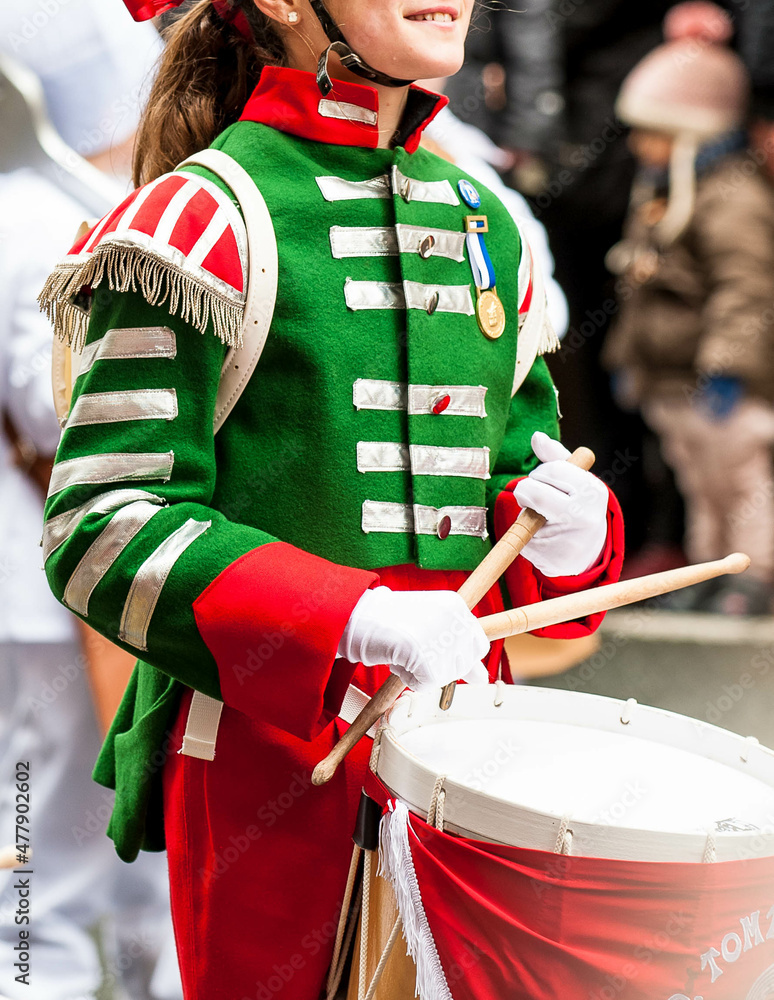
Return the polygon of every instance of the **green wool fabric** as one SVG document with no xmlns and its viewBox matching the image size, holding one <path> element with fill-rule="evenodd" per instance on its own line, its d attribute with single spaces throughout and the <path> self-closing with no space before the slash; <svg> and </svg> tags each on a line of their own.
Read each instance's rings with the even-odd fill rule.
<svg viewBox="0 0 774 1000">
<path fill-rule="evenodd" d="M 256 181 L 272 214 L 279 250 L 279 290 L 272 328 L 258 368 L 220 433 L 213 439 L 213 411 L 225 348 L 213 334 L 202 335 L 162 306 L 151 306 L 138 295 L 95 289 L 87 342 L 91 344 L 113 328 L 169 327 L 176 334 L 176 357 L 135 360 L 99 360 L 75 382 L 74 401 L 84 394 L 144 389 L 175 389 L 179 413 L 174 419 L 129 420 L 65 429 L 56 463 L 87 456 L 117 453 L 174 453 L 170 480 L 69 486 L 49 499 L 45 517 L 51 518 L 109 490 L 141 488 L 165 503 L 125 547 L 92 590 L 87 622 L 115 643 L 129 589 L 143 562 L 177 529 L 191 520 L 210 525 L 173 563 L 150 615 L 146 647 L 96 767 L 97 780 L 118 790 L 110 832 L 122 857 L 132 859 L 140 848 L 163 848 L 160 780 L 168 736 L 184 684 L 219 698 L 218 668 L 197 631 L 191 604 L 225 568 L 250 550 L 277 539 L 341 564 L 367 569 L 409 563 L 430 569 L 472 569 L 491 547 L 487 538 L 362 531 L 362 506 L 366 500 L 445 507 L 452 505 L 488 507 L 490 515 L 499 490 L 537 465 L 529 440 L 536 429 L 558 437 L 556 395 L 544 361 L 539 358 L 516 395 L 511 399 L 518 332 L 518 269 L 521 251 L 518 229 L 498 199 L 475 181 L 483 202 L 480 210 L 391 196 L 325 202 L 316 178 L 330 175 L 357 182 L 388 174 L 394 167 L 417 181 L 448 181 L 453 192 L 465 174 L 427 151 L 373 150 L 327 145 L 296 138 L 250 121 L 230 127 L 213 145 L 234 157 Z M 476 301 L 470 263 L 414 253 L 333 259 L 331 227 L 392 227 L 398 224 L 463 232 L 466 214 L 488 215 L 487 243 L 508 321 L 504 336 L 493 342 L 482 335 L 474 316 L 413 309 L 349 310 L 343 296 L 346 280 L 468 286 Z M 487 386 L 485 418 L 354 408 L 352 387 L 359 378 L 417 384 Z M 395 471 L 357 472 L 358 441 L 490 449 L 490 480 Z M 89 514 L 47 561 L 46 569 L 52 590 L 61 600 L 72 575 L 114 515 Z M 204 168 L 189 168 L 221 186 Z"/>
</svg>

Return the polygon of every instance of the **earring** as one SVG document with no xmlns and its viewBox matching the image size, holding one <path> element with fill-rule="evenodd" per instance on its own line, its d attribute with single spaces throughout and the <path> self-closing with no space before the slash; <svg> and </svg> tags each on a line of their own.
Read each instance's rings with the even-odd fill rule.
<svg viewBox="0 0 774 1000">
<path fill-rule="evenodd" d="M 288 15 L 288 22 L 295 24 L 299 21 L 299 14 L 295 11 L 291 11 Z"/>
</svg>

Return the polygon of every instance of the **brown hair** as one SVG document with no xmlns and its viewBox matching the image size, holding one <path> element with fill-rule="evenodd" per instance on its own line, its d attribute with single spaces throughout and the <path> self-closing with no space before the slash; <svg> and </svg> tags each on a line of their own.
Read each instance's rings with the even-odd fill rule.
<svg viewBox="0 0 774 1000">
<path fill-rule="evenodd" d="M 265 65 L 282 65 L 286 58 L 282 43 L 270 20 L 258 10 L 252 0 L 232 0 L 233 5 L 244 13 L 253 32 L 253 40 L 249 41 L 216 13 L 211 0 L 199 0 L 176 20 L 167 35 L 167 42 L 138 132 L 134 154 L 133 179 L 138 187 L 171 170 L 190 155 L 208 147 L 222 130 L 237 120 Z"/>
</svg>

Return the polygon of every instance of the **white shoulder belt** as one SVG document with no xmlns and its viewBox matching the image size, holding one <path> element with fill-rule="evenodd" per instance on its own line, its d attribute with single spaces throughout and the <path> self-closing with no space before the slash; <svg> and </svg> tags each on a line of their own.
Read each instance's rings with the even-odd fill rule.
<svg viewBox="0 0 774 1000">
<path fill-rule="evenodd" d="M 276 304 L 278 278 L 278 256 L 276 238 L 272 221 L 264 199 L 252 178 L 232 157 L 222 151 L 207 149 L 185 160 L 179 167 L 195 165 L 208 169 L 226 183 L 239 202 L 246 226 L 248 252 L 246 301 L 242 332 L 242 346 L 229 350 L 222 369 L 214 419 L 214 431 L 217 433 L 235 405 L 257 366 L 266 343 Z"/>
</svg>

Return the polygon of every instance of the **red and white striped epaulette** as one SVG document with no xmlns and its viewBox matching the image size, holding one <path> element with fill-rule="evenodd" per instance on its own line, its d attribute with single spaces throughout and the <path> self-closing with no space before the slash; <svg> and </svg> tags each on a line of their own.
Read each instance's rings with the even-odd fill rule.
<svg viewBox="0 0 774 1000">
<path fill-rule="evenodd" d="M 519 304 L 519 325 L 522 326 L 532 303 L 534 286 L 533 273 L 533 257 L 528 243 L 519 226 L 521 241 L 521 257 L 518 276 Z"/>
<path fill-rule="evenodd" d="M 532 317 L 534 324 L 540 328 L 537 347 L 537 356 L 553 352 L 559 348 L 560 342 L 548 317 L 544 278 L 542 274 L 538 272 L 539 266 L 536 262 L 523 230 L 519 227 L 522 250 L 518 277 L 519 299 L 519 329 L 521 334 L 528 319 Z"/>
<path fill-rule="evenodd" d="M 220 339 L 233 347 L 239 340 L 245 304 L 247 280 L 247 239 L 244 221 L 234 202 L 213 182 L 192 173 L 174 172 L 163 176 L 133 192 L 127 199 L 80 238 L 48 279 L 39 300 L 53 322 L 58 335 L 72 342 L 85 338 L 91 290 L 105 282 L 113 291 L 139 291 L 151 305 L 167 304 L 170 312 L 204 332 L 211 326 Z"/>
</svg>

